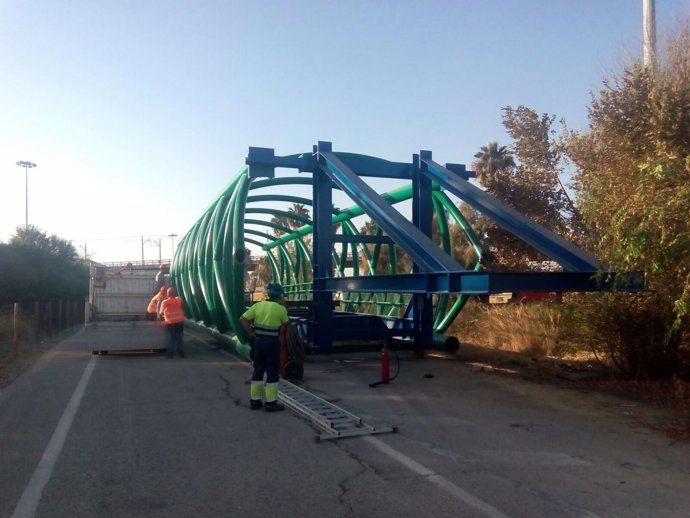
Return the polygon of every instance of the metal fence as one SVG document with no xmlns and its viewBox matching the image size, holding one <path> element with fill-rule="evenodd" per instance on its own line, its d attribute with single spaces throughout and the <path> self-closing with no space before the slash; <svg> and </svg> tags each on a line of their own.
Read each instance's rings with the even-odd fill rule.
<svg viewBox="0 0 690 518">
<path fill-rule="evenodd" d="M 52 300 L 44 302 L 32 302 L 8 304 L 0 304 L 0 352 L 7 353 L 9 348 L 18 353 L 23 344 L 37 343 L 64 329 L 84 322 L 85 312 L 85 302 L 81 300 Z"/>
</svg>

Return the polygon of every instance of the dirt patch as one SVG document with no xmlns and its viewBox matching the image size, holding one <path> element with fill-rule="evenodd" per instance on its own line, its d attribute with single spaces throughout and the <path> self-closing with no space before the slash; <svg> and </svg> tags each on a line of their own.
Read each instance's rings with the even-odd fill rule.
<svg viewBox="0 0 690 518">
<path fill-rule="evenodd" d="M 60 341 L 74 333 L 81 327 L 79 325 L 38 341 L 21 342 L 16 345 L 12 342 L 0 342 L 0 389 L 5 388 L 24 372 L 28 369 L 47 351 Z"/>
<path fill-rule="evenodd" d="M 621 379 L 615 370 L 592 360 L 563 360 L 467 344 L 462 344 L 456 355 L 457 359 L 469 365 L 476 372 L 515 377 L 537 383 L 548 383 L 587 393 L 611 395 L 663 413 L 665 419 L 653 427 L 677 440 L 690 441 L 690 382 L 675 379 L 670 381 L 632 380 Z"/>
</svg>

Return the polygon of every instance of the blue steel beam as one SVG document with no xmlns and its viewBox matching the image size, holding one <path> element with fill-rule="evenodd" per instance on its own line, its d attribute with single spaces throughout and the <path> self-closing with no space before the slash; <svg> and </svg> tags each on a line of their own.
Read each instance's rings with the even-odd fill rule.
<svg viewBox="0 0 690 518">
<path fill-rule="evenodd" d="M 413 155 L 413 162 L 415 170 L 412 181 L 413 191 L 412 224 L 431 240 L 432 234 L 433 206 L 432 192 L 432 181 L 426 176 L 419 174 L 420 164 L 418 155 Z M 433 339 L 433 302 L 431 293 L 415 294 L 412 300 L 413 308 L 412 315 L 413 327 L 421 332 L 414 337 L 414 348 L 419 351 L 423 350 L 424 344 L 431 343 Z M 421 270 L 417 264 L 413 264 L 413 273 L 417 273 Z"/>
<path fill-rule="evenodd" d="M 419 156 L 422 164 L 421 172 L 426 175 L 457 196 L 469 205 L 481 213 L 489 217 L 502 227 L 561 265 L 567 271 L 597 271 L 602 269 L 600 262 L 594 257 L 543 226 L 533 221 L 471 184 L 455 173 L 435 162 L 431 158 L 431 151 L 422 151 Z"/>
<path fill-rule="evenodd" d="M 313 172 L 318 169 L 312 153 L 305 153 L 286 156 L 276 156 L 273 148 L 250 147 L 245 163 L 249 166 L 249 177 L 254 178 L 260 177 L 275 178 L 275 168 L 292 168 L 297 169 L 301 172 Z M 347 152 L 338 152 L 334 154 L 350 168 L 358 171 L 363 176 L 396 179 L 412 179 L 414 171 L 412 164 L 393 162 L 375 157 Z"/>
<path fill-rule="evenodd" d="M 335 152 L 334 155 L 338 157 L 350 169 L 357 171 L 358 175 L 370 177 L 398 179 L 412 179 L 414 170 L 411 164 L 405 163 L 393 162 L 370 156 L 351 153 Z"/>
<path fill-rule="evenodd" d="M 322 171 L 336 184 L 376 222 L 423 270 L 428 272 L 445 271 L 465 271 L 463 267 L 441 249 L 428 237 L 389 204 L 354 172 L 345 165 L 331 150 L 330 143 L 319 142 L 318 155 Z"/>
<path fill-rule="evenodd" d="M 323 288 L 323 281 L 333 277 L 332 249 L 333 249 L 331 217 L 332 199 L 332 181 L 327 175 L 315 173 L 313 177 L 313 214 L 314 226 L 312 256 L 312 282 L 313 290 L 311 311 L 312 323 L 311 330 L 312 334 L 311 341 L 328 352 L 332 348 L 333 340 L 333 293 Z"/>
<path fill-rule="evenodd" d="M 414 273 L 403 275 L 384 275 L 324 279 L 320 284 L 322 290 L 356 292 L 398 292 L 423 294 L 428 293 L 455 293 L 475 295 L 509 292 L 537 291 L 564 292 L 622 291 L 631 292 L 644 290 L 642 273 L 619 275 L 609 272 L 605 278 L 593 272 L 516 272 L 465 271 L 461 272 Z"/>
<path fill-rule="evenodd" d="M 249 166 L 249 178 L 255 178 L 259 177 L 274 178 L 276 167 L 289 168 L 297 169 L 301 172 L 308 172 L 313 171 L 313 158 L 310 153 L 306 153 L 282 157 L 275 156 L 273 148 L 250 147 L 245 163 Z"/>
</svg>

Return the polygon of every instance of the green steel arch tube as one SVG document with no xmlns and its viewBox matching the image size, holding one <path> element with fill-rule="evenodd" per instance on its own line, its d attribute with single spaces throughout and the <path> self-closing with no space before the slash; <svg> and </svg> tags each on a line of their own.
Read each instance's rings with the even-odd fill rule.
<svg viewBox="0 0 690 518">
<path fill-rule="evenodd" d="M 291 203 L 311 207 L 312 201 L 306 197 L 288 194 L 311 185 L 311 178 L 303 174 L 276 178 L 251 180 L 246 165 L 236 175 L 215 201 L 209 206 L 180 241 L 171 268 L 172 281 L 182 295 L 191 319 L 216 332 L 231 336 L 237 353 L 248 355 L 247 337 L 238 320 L 246 308 L 245 281 L 248 244 L 260 245 L 267 257 L 274 281 L 283 283 L 287 300 L 309 300 L 311 296 L 311 237 L 313 225 L 309 217 L 275 207 Z M 395 244 L 368 244 L 353 242 L 334 244 L 332 256 L 335 276 L 347 277 L 348 263 L 353 275 L 374 275 L 385 267 L 390 273 L 400 274 Z M 475 270 L 480 270 L 484 250 L 477 236 L 456 206 L 438 186 L 434 184 L 432 196 L 433 208 L 438 225 L 437 244 L 449 255 L 453 254 L 454 235 L 449 228 L 449 222 L 459 227 L 476 256 Z M 402 317 L 411 295 L 403 293 L 356 293 L 342 293 L 341 310 L 356 313 L 371 313 L 385 317 Z M 466 296 L 434 296 L 434 332 L 444 333 L 468 301 Z M 344 236 L 358 236 L 360 232 L 352 220 L 366 214 L 362 207 L 353 206 L 344 210 L 332 209 L 332 225 L 339 226 Z M 381 195 L 391 206 L 410 200 L 413 194 L 410 184 Z M 382 246 L 388 246 L 388 266 L 383 263 Z M 376 235 L 382 236 L 382 230 L 376 227 Z"/>
</svg>

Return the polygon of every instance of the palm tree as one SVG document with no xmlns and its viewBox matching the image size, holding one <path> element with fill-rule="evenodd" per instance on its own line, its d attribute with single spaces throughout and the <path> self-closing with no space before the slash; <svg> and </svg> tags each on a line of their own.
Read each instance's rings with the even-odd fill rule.
<svg viewBox="0 0 690 518">
<path fill-rule="evenodd" d="M 274 216 L 270 222 L 292 229 L 300 228 L 304 223 L 297 219 L 292 218 L 288 215 L 293 214 L 299 217 L 309 218 L 309 211 L 303 204 L 297 203 L 293 203 L 293 206 L 287 210 L 287 215 Z M 280 236 L 284 234 L 284 232 L 278 229 L 274 229 L 273 232 L 276 236 Z"/>
<path fill-rule="evenodd" d="M 498 146 L 497 141 L 492 141 L 486 146 L 482 146 L 479 152 L 474 155 L 476 160 L 473 164 L 477 179 L 480 184 L 484 185 L 492 179 L 497 172 L 505 170 L 516 165 L 514 161 L 513 154 L 506 146 Z"/>
<path fill-rule="evenodd" d="M 293 207 L 287 211 L 296 215 L 308 218 L 310 214 L 308 209 L 303 204 L 297 203 L 293 203 Z M 300 222 L 296 222 L 292 224 L 291 223 L 291 227 L 298 228 L 304 224 Z"/>
</svg>

